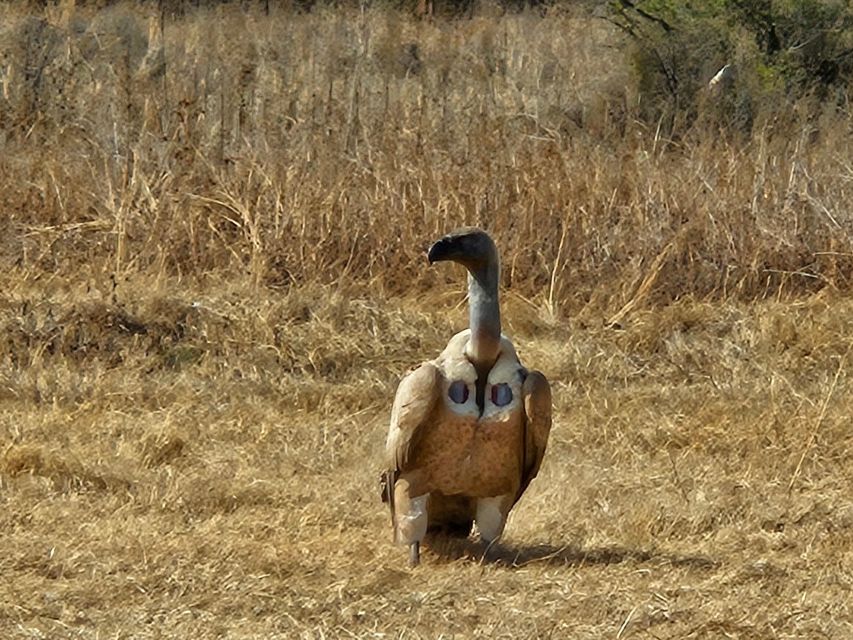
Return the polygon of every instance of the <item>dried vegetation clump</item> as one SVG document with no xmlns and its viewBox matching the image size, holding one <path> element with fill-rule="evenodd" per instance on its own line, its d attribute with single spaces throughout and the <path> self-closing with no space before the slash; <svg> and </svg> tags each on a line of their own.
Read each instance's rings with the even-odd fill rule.
<svg viewBox="0 0 853 640">
<path fill-rule="evenodd" d="M 642 118 L 631 70 L 619 54 L 621 36 L 602 21 L 568 11 L 418 22 L 390 11 L 292 13 L 273 2 L 270 13 L 229 3 L 162 21 L 154 6 L 119 3 L 99 11 L 64 1 L 39 11 L 15 1 L 0 6 L 0 284 L 0 637 L 281 638 L 303 637 L 844 638 L 853 635 L 853 526 L 850 356 L 853 270 L 849 115 L 843 110 L 806 111 L 804 102 L 735 134 L 704 121 L 669 138 Z M 463 222 L 491 229 L 504 252 L 505 324 L 525 361 L 545 371 L 554 388 L 556 422 L 543 471 L 512 516 L 496 562 L 481 562 L 476 546 L 437 543 L 413 573 L 394 546 L 374 481 L 395 382 L 409 366 L 434 355 L 464 322 L 461 274 L 427 269 L 422 252 L 431 239 Z"/>
</svg>

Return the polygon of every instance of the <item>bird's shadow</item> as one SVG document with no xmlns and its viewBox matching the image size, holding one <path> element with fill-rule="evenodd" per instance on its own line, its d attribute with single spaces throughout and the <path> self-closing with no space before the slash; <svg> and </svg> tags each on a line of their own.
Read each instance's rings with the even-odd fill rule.
<svg viewBox="0 0 853 640">
<path fill-rule="evenodd" d="M 514 569 L 537 564 L 555 566 L 614 565 L 628 562 L 637 563 L 650 563 L 705 570 L 717 568 L 720 563 L 711 556 L 699 554 L 681 554 L 669 552 L 613 546 L 584 548 L 576 545 L 557 546 L 552 544 L 520 545 L 495 543 L 487 548 L 481 543 L 471 539 L 452 538 L 440 535 L 432 535 L 427 541 L 430 550 L 441 560 L 446 562 L 465 560 Z"/>
</svg>

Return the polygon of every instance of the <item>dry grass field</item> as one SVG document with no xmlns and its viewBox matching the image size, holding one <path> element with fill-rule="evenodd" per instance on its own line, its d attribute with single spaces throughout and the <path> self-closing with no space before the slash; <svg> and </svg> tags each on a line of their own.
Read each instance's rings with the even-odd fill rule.
<svg viewBox="0 0 853 640">
<path fill-rule="evenodd" d="M 0 638 L 853 638 L 853 353 L 853 114 L 794 105 L 756 114 L 753 130 L 735 135 L 716 128 L 712 104 L 705 119 L 669 138 L 635 116 L 637 100 L 619 34 L 579 11 L 417 22 L 396 13 L 258 11 L 227 5 L 161 21 L 153 5 L 120 4 L 98 12 L 66 1 L 34 13 L 23 1 L 0 5 Z M 546 372 L 555 393 L 555 423 L 543 469 L 513 513 L 495 561 L 482 561 L 477 545 L 435 541 L 416 570 L 407 569 L 405 550 L 391 545 L 388 516 L 378 499 L 377 471 L 394 389 L 407 367 L 433 356 L 466 320 L 462 270 L 428 268 L 423 251 L 431 240 L 463 222 L 490 228 L 503 251 L 505 326 L 526 362 Z"/>
</svg>

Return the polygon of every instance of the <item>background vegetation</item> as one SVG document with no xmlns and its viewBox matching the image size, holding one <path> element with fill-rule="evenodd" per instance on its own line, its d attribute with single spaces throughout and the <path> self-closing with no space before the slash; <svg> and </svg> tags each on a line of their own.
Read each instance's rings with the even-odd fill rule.
<svg viewBox="0 0 853 640">
<path fill-rule="evenodd" d="M 638 3 L 517 8 L 480 4 L 462 20 L 440 5 L 434 17 L 416 20 L 410 8 L 231 3 L 86 3 L 0 4 L 0 377 L 0 634 L 4 637 L 474 637 L 850 637 L 853 529 L 849 362 L 853 265 L 849 95 L 849 9 L 844 3 L 802 2 Z M 544 370 L 554 386 L 556 423 L 543 472 L 512 517 L 499 562 L 481 565 L 474 545 L 437 546 L 414 573 L 393 545 L 374 482 L 393 390 L 406 368 L 435 354 L 464 320 L 461 271 L 426 267 L 423 251 L 435 237 L 464 222 L 492 230 L 502 250 L 505 322 L 526 363 Z M 737 72 L 714 90 L 707 83 L 725 63 Z"/>
</svg>

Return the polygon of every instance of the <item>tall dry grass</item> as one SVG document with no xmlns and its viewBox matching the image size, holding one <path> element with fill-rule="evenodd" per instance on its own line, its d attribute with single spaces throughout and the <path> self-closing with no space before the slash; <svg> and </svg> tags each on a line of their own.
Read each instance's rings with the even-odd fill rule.
<svg viewBox="0 0 853 640">
<path fill-rule="evenodd" d="M 395 293 L 430 284 L 421 267 L 422 243 L 454 225 L 473 222 L 493 229 L 504 251 L 505 283 L 527 297 L 542 296 L 568 313 L 590 305 L 607 315 L 631 301 L 646 278 L 652 303 L 683 297 L 757 299 L 829 288 L 849 291 L 851 262 L 850 178 L 849 120 L 845 114 L 758 117 L 749 137 L 735 140 L 709 125 L 673 142 L 661 138 L 652 124 L 640 123 L 629 70 L 619 53 L 620 38 L 603 21 L 581 15 L 483 17 L 461 22 L 415 22 L 389 11 L 294 14 L 279 8 L 270 16 L 230 4 L 164 23 L 153 5 L 138 10 L 127 4 L 92 14 L 67 2 L 36 18 L 10 5 L 3 8 L 3 160 L 6 257 L 22 272 L 76 268 L 84 255 L 87 271 L 115 274 L 146 273 L 202 279 L 212 271 L 245 271 L 261 286 L 287 287 L 307 282 L 366 281 Z"/>
<path fill-rule="evenodd" d="M 849 116 L 843 112 L 758 114 L 749 136 L 721 130 L 712 106 L 695 128 L 670 141 L 643 121 L 618 36 L 601 21 L 579 14 L 495 16 L 484 12 L 471 20 L 419 22 L 387 11 L 292 14 L 274 3 L 270 14 L 226 4 L 162 22 L 154 5 L 119 4 L 101 12 L 66 1 L 35 13 L 23 2 L 0 6 L 0 226 L 0 404 L 0 636 L 65 638 L 580 637 L 588 638 L 849 637 L 853 631 L 849 594 L 853 579 L 853 440 L 850 435 L 851 247 Z M 497 563 L 482 563 L 470 544 L 431 550 L 417 572 L 406 571 L 378 499 L 374 478 L 394 385 L 408 366 L 435 354 L 464 320 L 461 273 L 427 269 L 422 250 L 436 235 L 465 222 L 492 230 L 504 253 L 505 323 L 526 362 L 544 370 L 554 386 L 556 422 L 544 468 L 512 517 Z"/>
</svg>

